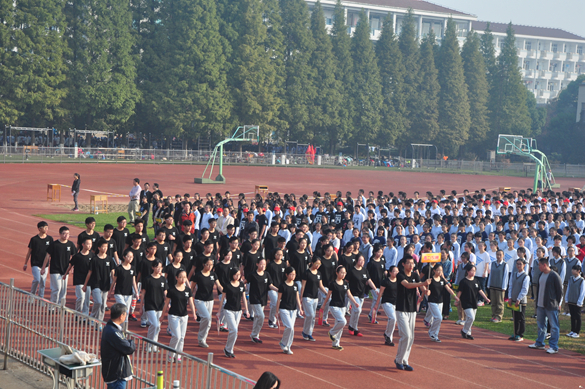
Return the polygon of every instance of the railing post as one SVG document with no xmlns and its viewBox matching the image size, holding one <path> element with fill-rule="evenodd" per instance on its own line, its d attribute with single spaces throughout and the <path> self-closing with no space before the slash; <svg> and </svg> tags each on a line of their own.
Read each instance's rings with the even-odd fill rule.
<svg viewBox="0 0 585 389">
<path fill-rule="evenodd" d="M 6 334 L 4 354 L 4 361 L 3 370 L 7 370 L 8 355 L 10 346 L 11 330 L 12 313 L 14 293 L 14 278 L 11 278 L 10 283 L 9 299 L 8 302 L 6 318 Z"/>
<path fill-rule="evenodd" d="M 60 322 L 59 337 L 59 341 L 64 344 L 64 334 L 65 314 L 65 299 L 63 299 L 60 303 Z"/>
<path fill-rule="evenodd" d="M 205 387 L 206 389 L 210 389 L 211 387 L 211 375 L 213 360 L 213 353 L 208 353 L 207 364 L 207 368 L 206 383 Z"/>
</svg>

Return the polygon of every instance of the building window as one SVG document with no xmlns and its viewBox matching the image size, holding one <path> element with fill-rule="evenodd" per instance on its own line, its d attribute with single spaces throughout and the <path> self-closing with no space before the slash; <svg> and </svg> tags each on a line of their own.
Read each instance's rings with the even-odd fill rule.
<svg viewBox="0 0 585 389">
<path fill-rule="evenodd" d="M 330 26 L 334 23 L 332 23 L 332 18 L 326 18 L 326 25 Z"/>
<path fill-rule="evenodd" d="M 549 83 L 548 85 L 548 89 L 549 91 L 553 91 L 554 89 L 554 85 L 553 83 Z"/>
<path fill-rule="evenodd" d="M 527 50 L 531 50 L 531 42 L 525 42 L 525 49 Z"/>
<path fill-rule="evenodd" d="M 371 17 L 370 20 L 370 25 L 372 32 L 373 34 L 373 32 L 381 29 L 381 21 L 379 17 Z"/>
<path fill-rule="evenodd" d="M 468 24 L 466 23 L 457 23 L 457 36 L 460 37 L 466 37 L 468 32 Z"/>
<path fill-rule="evenodd" d="M 523 68 L 526 70 L 529 70 L 530 68 L 530 63 L 529 61 L 525 61 L 524 64 Z"/>
<path fill-rule="evenodd" d="M 577 46 L 577 51 L 575 51 L 579 54 L 583 54 L 583 47 L 581 46 Z"/>
<path fill-rule="evenodd" d="M 504 42 L 499 42 L 498 46 L 500 50 L 504 48 Z"/>
<path fill-rule="evenodd" d="M 556 53 L 557 51 L 557 44 L 552 44 L 552 48 L 551 49 L 553 53 Z"/>
</svg>

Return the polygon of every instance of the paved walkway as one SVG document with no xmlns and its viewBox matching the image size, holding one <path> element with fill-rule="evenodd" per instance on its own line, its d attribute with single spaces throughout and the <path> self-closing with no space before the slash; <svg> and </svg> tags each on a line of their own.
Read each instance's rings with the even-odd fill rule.
<svg viewBox="0 0 585 389">
<path fill-rule="evenodd" d="M 0 387 L 3 389 L 44 389 L 52 387 L 52 379 L 49 377 L 19 362 L 9 358 L 8 363 L 8 370 L 2 370 L 3 364 L 3 357 L 0 355 Z"/>
</svg>

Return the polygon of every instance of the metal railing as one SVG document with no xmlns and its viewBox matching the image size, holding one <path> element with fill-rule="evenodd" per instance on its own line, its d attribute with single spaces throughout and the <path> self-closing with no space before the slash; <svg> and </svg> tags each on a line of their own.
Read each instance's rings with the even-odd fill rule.
<svg viewBox="0 0 585 389">
<path fill-rule="evenodd" d="M 40 372 L 50 375 L 50 369 L 43 364 L 38 350 L 57 347 L 64 343 L 74 349 L 100 355 L 101 328 L 106 324 L 61 305 L 57 305 L 14 287 L 12 279 L 10 285 L 0 282 L 0 335 L 0 350 L 4 355 L 4 369 L 6 369 L 7 357 L 11 357 Z M 127 338 L 133 339 L 137 349 L 131 357 L 133 368 L 133 379 L 128 382 L 128 389 L 150 388 L 156 386 L 157 371 L 162 371 L 164 375 L 164 388 L 171 388 L 173 381 L 178 380 L 184 388 L 252 389 L 256 385 L 254 381 L 213 364 L 213 353 L 208 353 L 207 361 L 184 353 L 179 353 L 167 346 L 150 340 L 127 331 Z M 93 373 L 84 384 L 86 388 L 107 388 L 101 376 L 101 367 L 95 367 Z M 182 362 L 174 362 L 170 357 L 176 354 L 182 357 Z M 60 381 L 65 382 L 70 379 L 60 374 Z"/>
</svg>

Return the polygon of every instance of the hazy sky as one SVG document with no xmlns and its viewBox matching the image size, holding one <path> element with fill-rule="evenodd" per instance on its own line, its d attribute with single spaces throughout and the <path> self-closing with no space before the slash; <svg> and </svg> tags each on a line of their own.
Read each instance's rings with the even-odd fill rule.
<svg viewBox="0 0 585 389">
<path fill-rule="evenodd" d="M 505 23 L 512 21 L 512 23 L 532 26 L 556 28 L 562 29 L 585 38 L 585 0 L 558 0 L 554 1 L 548 0 L 428 0 L 433 3 L 477 16 L 478 20 Z"/>
</svg>

